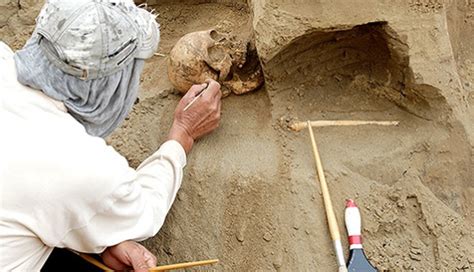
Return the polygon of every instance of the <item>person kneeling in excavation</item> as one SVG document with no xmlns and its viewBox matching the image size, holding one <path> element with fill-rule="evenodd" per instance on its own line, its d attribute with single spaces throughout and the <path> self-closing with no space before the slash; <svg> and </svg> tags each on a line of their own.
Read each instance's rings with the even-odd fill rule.
<svg viewBox="0 0 474 272">
<path fill-rule="evenodd" d="M 159 28 L 154 15 L 134 5 L 132 0 L 101 1 L 97 0 L 51 0 L 46 3 L 37 19 L 36 30 L 23 48 L 15 53 L 0 41 L 0 122 L 2 126 L 0 137 L 0 266 L 2 271 L 39 271 L 55 248 L 66 248 L 85 253 L 100 253 L 106 265 L 118 270 L 129 268 L 141 271 L 156 264 L 156 258 L 147 250 L 136 242 L 154 236 L 160 229 L 180 187 L 187 154 L 191 151 L 194 141 L 217 128 L 220 117 L 220 84 L 209 80 L 207 89 L 187 111 L 182 110 L 206 85 L 194 85 L 177 105 L 167 141 L 135 170 L 128 166 L 127 160 L 105 142 L 104 138 L 122 123 L 136 100 L 144 60 L 153 56 L 159 41 Z"/>
</svg>

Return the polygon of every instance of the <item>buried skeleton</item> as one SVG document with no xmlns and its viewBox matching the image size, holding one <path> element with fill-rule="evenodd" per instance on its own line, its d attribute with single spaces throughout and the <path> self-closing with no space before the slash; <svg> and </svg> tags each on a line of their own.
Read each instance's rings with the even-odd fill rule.
<svg viewBox="0 0 474 272">
<path fill-rule="evenodd" d="M 214 29 L 186 34 L 181 38 L 170 52 L 168 68 L 168 76 L 174 87 L 181 92 L 186 92 L 193 84 L 197 84 L 209 78 L 217 80 L 225 87 L 224 94 L 228 94 L 230 91 L 235 94 L 243 94 L 258 89 L 264 82 L 263 76 L 256 52 L 255 46 L 252 41 L 245 41 L 237 40 L 229 34 L 220 33 Z"/>
</svg>

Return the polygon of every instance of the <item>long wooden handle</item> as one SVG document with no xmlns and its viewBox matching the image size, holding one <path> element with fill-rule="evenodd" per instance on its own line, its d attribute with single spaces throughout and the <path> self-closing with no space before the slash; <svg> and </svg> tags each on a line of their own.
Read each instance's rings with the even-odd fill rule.
<svg viewBox="0 0 474 272">
<path fill-rule="evenodd" d="M 318 175 L 324 203 L 330 234 L 333 241 L 334 246 L 338 264 L 340 272 L 347 271 L 343 254 L 338 224 L 335 215 L 332 204 L 330 195 L 325 177 L 323 168 L 318 149 L 310 121 L 307 121 L 307 125 L 309 132 L 311 140 L 314 157 Z"/>
<path fill-rule="evenodd" d="M 86 261 L 90 263 L 103 270 L 104 271 L 114 271 L 114 270 L 108 267 L 88 254 L 71 251 L 77 254 Z"/>
<path fill-rule="evenodd" d="M 399 123 L 399 121 L 385 121 L 363 120 L 318 120 L 316 121 L 310 121 L 311 127 L 315 127 L 336 126 L 348 126 L 369 125 L 393 126 L 397 126 Z M 294 122 L 289 127 L 295 131 L 299 131 L 308 127 L 309 127 L 308 122 Z"/>
<path fill-rule="evenodd" d="M 211 259 L 213 260 L 208 260 L 192 262 L 183 263 L 167 265 L 160 266 L 152 268 L 149 269 L 150 272 L 153 271 L 165 271 L 169 270 L 180 269 L 198 266 L 209 265 L 217 263 L 220 260 L 216 259 Z"/>
<path fill-rule="evenodd" d="M 336 218 L 334 212 L 329 192 L 327 184 L 325 177 L 323 168 L 318 149 L 315 139 L 313 131 L 311 126 L 308 126 L 309 130 L 315 162 L 319 179 L 319 181 L 323 197 L 324 204 L 328 221 L 329 228 L 331 235 L 332 240 L 336 240 L 340 239 L 340 235 L 338 226 Z"/>
<path fill-rule="evenodd" d="M 216 259 L 210 259 L 212 260 L 207 260 L 191 262 L 174 264 L 168 265 L 159 266 L 151 268 L 148 271 L 152 272 L 157 271 L 165 271 L 179 269 L 187 268 L 191 267 L 209 265 L 217 263 L 220 260 Z M 108 267 L 88 254 L 81 253 L 74 251 L 71 250 L 72 252 L 77 254 L 82 258 L 88 262 L 105 271 L 114 271 L 114 270 Z"/>
</svg>

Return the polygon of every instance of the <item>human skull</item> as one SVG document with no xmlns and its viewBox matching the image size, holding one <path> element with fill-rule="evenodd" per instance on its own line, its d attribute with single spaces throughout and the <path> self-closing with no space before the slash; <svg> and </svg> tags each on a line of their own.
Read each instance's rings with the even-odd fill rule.
<svg viewBox="0 0 474 272">
<path fill-rule="evenodd" d="M 186 93 L 193 84 L 198 84 L 202 83 L 207 79 L 213 79 L 218 81 L 226 88 L 236 94 L 242 94 L 256 89 L 263 84 L 263 76 L 256 51 L 250 43 L 234 42 L 232 37 L 227 34 L 221 33 L 213 29 L 195 32 L 187 34 L 181 38 L 171 50 L 168 65 L 168 77 L 175 88 L 182 93 Z"/>
</svg>

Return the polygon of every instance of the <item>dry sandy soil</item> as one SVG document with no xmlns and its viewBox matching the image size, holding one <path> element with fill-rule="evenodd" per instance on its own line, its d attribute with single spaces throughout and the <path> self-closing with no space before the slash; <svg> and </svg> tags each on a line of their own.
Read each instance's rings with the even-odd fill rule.
<svg viewBox="0 0 474 272">
<path fill-rule="evenodd" d="M 366 253 L 379 270 L 396 271 L 414 270 L 429 271 L 474 271 L 474 88 L 474 4 L 471 0 L 341 1 L 284 0 L 240 1 L 148 1 L 158 11 L 162 34 L 159 52 L 165 56 L 156 56 L 148 62 L 142 80 L 140 99 L 127 121 L 107 140 L 135 166 L 156 150 L 165 139 L 179 97 L 166 77 L 167 55 L 176 41 L 186 33 L 217 27 L 238 34 L 253 34 L 265 76 L 265 86 L 256 92 L 240 96 L 231 95 L 223 100 L 223 121 L 216 132 L 198 141 L 188 160 L 182 187 L 163 228 L 157 236 L 144 242 L 163 263 L 219 257 L 220 263 L 211 269 L 217 271 L 335 271 L 336 266 L 311 153 L 307 132 L 292 133 L 286 126 L 294 120 L 351 119 L 400 120 L 399 127 L 337 127 L 316 129 L 316 135 L 341 229 L 345 198 L 355 198 L 361 208 Z M 0 38 L 16 49 L 22 45 L 33 28 L 39 6 L 38 1 L 0 1 Z"/>
</svg>

